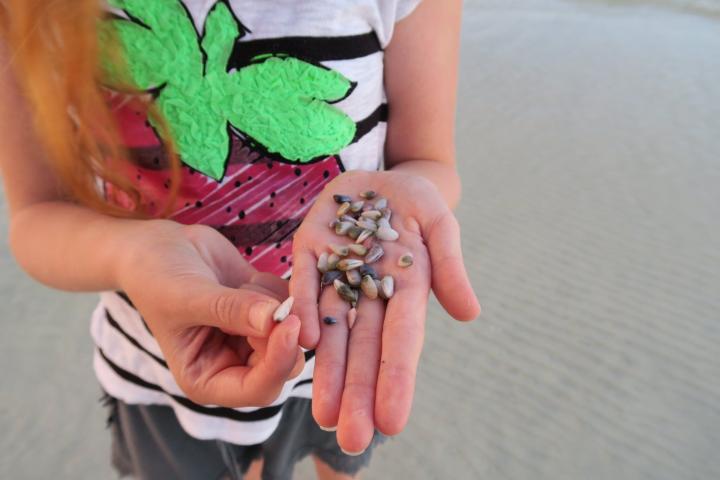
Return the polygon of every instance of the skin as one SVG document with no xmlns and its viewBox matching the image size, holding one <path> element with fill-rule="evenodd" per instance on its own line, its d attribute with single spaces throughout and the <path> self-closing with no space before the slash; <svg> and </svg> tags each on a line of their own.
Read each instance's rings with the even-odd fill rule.
<svg viewBox="0 0 720 480">
<path fill-rule="evenodd" d="M 450 209 L 457 204 L 461 188 L 455 168 L 454 131 L 458 41 L 461 4 L 460 0 L 424 0 L 412 15 L 397 25 L 392 42 L 385 51 L 386 87 L 390 110 L 386 151 L 387 172 L 347 172 L 328 185 L 297 234 L 294 247 L 295 270 L 290 290 L 297 299 L 293 314 L 282 324 L 273 324 L 271 314 L 288 287 L 283 281 L 255 272 L 223 236 L 204 226 L 185 227 L 166 220 L 127 220 L 108 217 L 64 199 L 49 169 L 16 81 L 6 68 L 0 74 L 0 167 L 10 212 L 10 246 L 21 268 L 47 286 L 69 291 L 125 290 L 148 322 L 182 391 L 195 402 L 233 407 L 271 404 L 284 383 L 303 368 L 300 346 L 317 347 L 313 413 L 320 426 L 337 429 L 339 445 L 347 452 L 358 453 L 367 448 L 375 428 L 391 436 L 403 430 L 411 409 L 417 365 L 422 346 L 426 305 L 431 287 L 450 315 L 464 321 L 477 317 L 481 309 L 463 269 L 458 225 Z M 386 246 L 386 258 L 378 269 L 396 276 L 397 293 L 386 307 L 381 301 L 361 301 L 356 327 L 349 333 L 343 321 L 330 328 L 318 320 L 328 314 L 343 319 L 347 308 L 331 293 L 298 286 L 317 285 L 316 256 L 321 252 L 316 246 L 338 241 L 326 226 L 335 209 L 331 197 L 335 192 L 354 195 L 371 188 L 388 197 L 393 213 L 393 226 L 401 233 L 400 241 Z M 416 263 L 404 272 L 394 265 L 397 257 L 410 250 Z M 10 57 L 0 48 L 2 64 Z"/>
<path fill-rule="evenodd" d="M 348 172 L 329 184 L 301 226 L 294 243 L 295 268 L 290 288 L 296 298 L 295 311 L 303 321 L 301 344 L 317 345 L 314 381 L 313 414 L 317 422 L 326 429 L 337 429 L 338 442 L 344 451 L 356 454 L 366 450 L 376 429 L 387 435 L 396 435 L 405 428 L 411 408 L 417 367 L 422 348 L 427 301 L 431 288 L 450 315 L 459 320 L 471 320 L 480 314 L 480 306 L 472 290 L 463 265 L 458 224 L 451 211 L 459 199 L 460 183 L 455 169 L 454 124 L 460 1 L 425 0 L 412 15 L 397 25 L 393 40 L 386 52 L 386 85 L 390 112 L 386 150 L 388 172 Z M 388 199 L 393 214 L 392 225 L 400 234 L 398 242 L 383 242 L 385 256 L 374 268 L 395 278 L 397 292 L 389 302 L 361 300 L 358 306 L 358 321 L 350 332 L 345 321 L 329 327 L 318 320 L 328 315 L 345 320 L 349 307 L 330 287 L 320 293 L 316 260 L 326 244 L 342 242 L 327 226 L 337 208 L 331 197 L 337 193 L 355 196 L 366 190 L 375 190 Z M 396 266 L 397 259 L 406 252 L 414 254 L 414 265 L 406 270 Z"/>
</svg>

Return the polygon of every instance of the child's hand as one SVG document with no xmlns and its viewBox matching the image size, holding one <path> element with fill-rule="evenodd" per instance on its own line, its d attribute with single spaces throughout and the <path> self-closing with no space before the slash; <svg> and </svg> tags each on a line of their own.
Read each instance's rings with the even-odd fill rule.
<svg viewBox="0 0 720 480">
<path fill-rule="evenodd" d="M 318 341 L 313 389 L 313 414 L 317 422 L 325 428 L 338 427 L 338 443 L 346 452 L 361 452 L 369 445 L 375 428 L 388 435 L 398 434 L 406 424 L 412 404 L 416 371 L 422 346 L 427 302 L 431 286 L 442 305 L 456 319 L 469 320 L 478 316 L 480 308 L 464 269 L 458 223 L 433 184 L 419 176 L 390 171 L 386 172 L 347 172 L 328 185 L 307 216 L 294 239 L 294 267 L 289 289 L 295 298 L 295 311 L 302 321 L 301 343 L 308 348 Z M 381 276 L 388 274 L 395 278 L 395 295 L 387 302 L 361 297 L 357 307 L 358 320 L 350 332 L 345 319 L 350 306 L 339 298 L 332 285 L 319 292 L 320 275 L 316 268 L 317 258 L 332 243 L 341 244 L 353 242 L 350 238 L 337 236 L 329 227 L 338 207 L 331 196 L 345 193 L 355 198 L 368 189 L 387 199 L 392 213 L 391 225 L 400 234 L 397 242 L 381 242 L 386 253 L 381 261 L 373 265 Z M 402 269 L 397 263 L 400 256 L 408 252 L 414 254 L 414 265 Z M 336 317 L 337 325 L 327 325 L 318 319 L 327 316 Z"/>
<path fill-rule="evenodd" d="M 298 344 L 300 320 L 292 314 L 283 323 L 275 324 L 272 319 L 273 311 L 287 295 L 287 282 L 268 274 L 259 273 L 246 262 L 232 245 L 216 231 L 204 226 L 184 226 L 164 221 L 148 221 L 129 247 L 130 255 L 121 261 L 118 274 L 122 287 L 138 309 L 159 343 L 173 376 L 184 393 L 196 403 L 235 407 L 267 405 L 277 398 L 285 381 L 301 372 L 305 360 Z"/>
</svg>

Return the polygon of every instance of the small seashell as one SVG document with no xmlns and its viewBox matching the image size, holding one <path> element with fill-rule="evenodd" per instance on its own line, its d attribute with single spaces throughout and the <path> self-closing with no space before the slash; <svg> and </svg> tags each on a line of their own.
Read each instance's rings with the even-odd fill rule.
<svg viewBox="0 0 720 480">
<path fill-rule="evenodd" d="M 337 270 L 332 270 L 323 274 L 321 281 L 322 286 L 327 286 L 334 283 L 334 281 L 342 278 L 343 273 Z"/>
<path fill-rule="evenodd" d="M 336 203 L 341 204 L 352 201 L 351 197 L 347 195 L 337 194 L 332 196 L 334 197 L 333 198 Z"/>
<path fill-rule="evenodd" d="M 317 269 L 322 273 L 326 273 L 328 270 L 328 254 L 324 251 L 318 258 L 317 265 Z"/>
<path fill-rule="evenodd" d="M 384 254 L 384 250 L 380 244 L 375 243 L 370 249 L 365 257 L 365 263 L 374 263 L 381 259 Z"/>
<path fill-rule="evenodd" d="M 355 287 L 359 287 L 362 281 L 362 276 L 357 269 L 353 269 L 345 272 L 349 285 Z"/>
<path fill-rule="evenodd" d="M 329 316 L 327 316 L 323 318 L 323 322 L 327 325 L 333 325 L 337 324 L 337 320 L 333 317 Z"/>
<path fill-rule="evenodd" d="M 385 276 L 380 282 L 380 289 L 379 293 L 381 298 L 388 300 L 394 295 L 394 281 L 393 277 L 389 276 Z"/>
<path fill-rule="evenodd" d="M 377 196 L 377 194 L 375 191 L 369 190 L 370 191 L 366 191 L 360 194 L 360 197 L 367 200 L 371 200 Z"/>
<path fill-rule="evenodd" d="M 372 300 L 376 299 L 378 296 L 378 288 L 374 278 L 370 275 L 366 275 L 362 277 L 361 285 L 361 289 L 364 295 L 368 298 Z"/>
<path fill-rule="evenodd" d="M 337 269 L 341 271 L 345 271 L 352 270 L 358 268 L 364 264 L 363 260 L 353 259 L 342 259 L 337 264 Z"/>
<path fill-rule="evenodd" d="M 344 222 L 348 222 L 354 225 L 356 224 L 357 220 L 353 217 L 349 215 L 344 215 L 337 220 Z"/>
<path fill-rule="evenodd" d="M 273 314 L 273 320 L 276 322 L 281 322 L 285 320 L 289 314 L 294 302 L 294 297 L 290 296 L 277 307 Z"/>
<path fill-rule="evenodd" d="M 379 278 L 379 277 L 376 271 L 371 266 L 366 263 L 366 264 L 358 268 L 359 273 L 364 277 L 365 276 L 369 276 L 376 280 Z"/>
<path fill-rule="evenodd" d="M 358 298 L 358 292 L 347 285 L 343 284 L 344 285 L 337 289 L 337 292 L 341 299 L 350 303 L 353 307 L 357 304 Z"/>
<path fill-rule="evenodd" d="M 357 311 L 355 307 L 354 307 L 349 310 L 347 315 L 348 327 L 350 329 L 352 329 L 357 319 Z"/>
<path fill-rule="evenodd" d="M 335 229 L 335 233 L 339 235 L 344 235 L 348 234 L 349 230 L 355 226 L 353 223 L 347 222 L 337 222 L 334 227 Z"/>
<path fill-rule="evenodd" d="M 336 215 L 337 217 L 341 217 L 347 213 L 350 210 L 351 204 L 350 202 L 345 202 L 340 205 L 340 206 L 337 211 Z"/>
<path fill-rule="evenodd" d="M 355 225 L 354 225 L 350 227 L 346 233 L 351 239 L 356 240 L 364 231 L 365 230 Z"/>
<path fill-rule="evenodd" d="M 413 263 L 414 258 L 412 254 L 411 253 L 407 253 L 403 255 L 398 259 L 398 266 L 405 268 L 409 267 L 414 264 Z"/>
<path fill-rule="evenodd" d="M 385 229 L 392 228 L 392 227 L 389 220 L 385 218 L 381 218 L 376 222 L 379 229 L 380 228 L 387 228 Z"/>
<path fill-rule="evenodd" d="M 352 202 L 350 207 L 350 211 L 356 213 L 362 211 L 362 209 L 364 205 L 364 201 L 355 201 L 357 202 Z"/>
<path fill-rule="evenodd" d="M 378 229 L 378 225 L 372 220 L 368 218 L 363 218 L 365 219 L 362 219 L 357 222 L 357 226 L 366 230 L 377 231 Z"/>
<path fill-rule="evenodd" d="M 385 208 L 380 210 L 382 214 L 382 218 L 387 220 L 388 222 L 391 220 L 392 214 L 392 212 L 389 208 Z"/>
<path fill-rule="evenodd" d="M 360 256 L 364 256 L 367 254 L 368 250 L 364 245 L 360 244 L 353 243 L 348 245 L 347 246 L 351 252 L 355 254 Z"/>
<path fill-rule="evenodd" d="M 381 210 L 388 207 L 388 202 L 386 198 L 380 198 L 375 202 L 375 206 L 374 204 L 376 210 Z"/>
<path fill-rule="evenodd" d="M 375 232 L 371 230 L 363 230 L 363 232 L 357 237 L 356 241 L 357 245 L 362 243 L 373 235 Z"/>
<path fill-rule="evenodd" d="M 399 233 L 391 228 L 380 228 L 375 234 L 378 239 L 384 241 L 396 241 L 399 237 Z"/>
<path fill-rule="evenodd" d="M 370 210 L 362 212 L 361 217 L 366 218 L 368 218 L 374 221 L 376 221 L 380 219 L 383 215 L 381 211 L 377 210 Z"/>
<path fill-rule="evenodd" d="M 329 245 L 329 247 L 332 252 L 341 257 L 344 257 L 348 255 L 350 251 L 348 246 L 344 245 L 333 244 Z"/>
<path fill-rule="evenodd" d="M 338 291 L 344 286 L 348 286 L 346 284 L 339 279 L 337 279 L 333 281 L 334 288 Z"/>
<path fill-rule="evenodd" d="M 337 219 L 335 219 L 329 223 L 329 228 L 333 229 L 337 228 L 335 227 L 341 222 Z"/>
<path fill-rule="evenodd" d="M 336 269 L 339 261 L 341 260 L 339 256 L 334 253 L 329 255 L 328 260 L 328 271 Z"/>
</svg>

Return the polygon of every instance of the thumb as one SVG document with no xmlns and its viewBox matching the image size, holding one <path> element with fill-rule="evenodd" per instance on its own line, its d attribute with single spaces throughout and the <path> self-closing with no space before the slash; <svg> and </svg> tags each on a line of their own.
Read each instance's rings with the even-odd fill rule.
<svg viewBox="0 0 720 480">
<path fill-rule="evenodd" d="M 265 337 L 269 335 L 273 322 L 272 317 L 275 310 L 281 303 L 273 296 L 254 290 L 243 288 L 229 288 L 208 280 L 194 285 L 187 302 L 182 311 L 182 316 L 186 321 L 186 326 L 209 326 L 216 327 L 231 335 Z"/>
<path fill-rule="evenodd" d="M 481 307 L 473 290 L 465 269 L 462 253 L 459 225 L 454 215 L 448 210 L 428 224 L 423 225 L 423 235 L 427 241 L 431 261 L 432 277 L 432 287 L 438 299 L 447 312 L 456 319 L 465 321 L 475 319 L 480 313 Z"/>
</svg>

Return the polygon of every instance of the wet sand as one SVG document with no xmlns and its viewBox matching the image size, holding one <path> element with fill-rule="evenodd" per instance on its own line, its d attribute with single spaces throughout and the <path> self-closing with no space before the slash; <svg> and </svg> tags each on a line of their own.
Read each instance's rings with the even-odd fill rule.
<svg viewBox="0 0 720 480">
<path fill-rule="evenodd" d="M 471 325 L 456 325 L 432 305 L 413 415 L 408 430 L 379 450 L 367 479 L 720 479 L 720 349 L 720 5 L 719 1 L 467 0 L 464 28 L 458 142 L 465 197 L 459 212 L 468 267 L 485 309 L 481 320 Z M 96 298 L 48 291 L 20 274 L 3 246 L 0 250 L 0 306 L 3 325 L 0 408 L 0 479 L 114 479 L 107 461 L 109 442 L 91 368 L 87 316 Z M 7 221 L 1 217 L 0 238 L 6 238 Z M 297 477 L 311 479 L 306 462 Z"/>
</svg>

